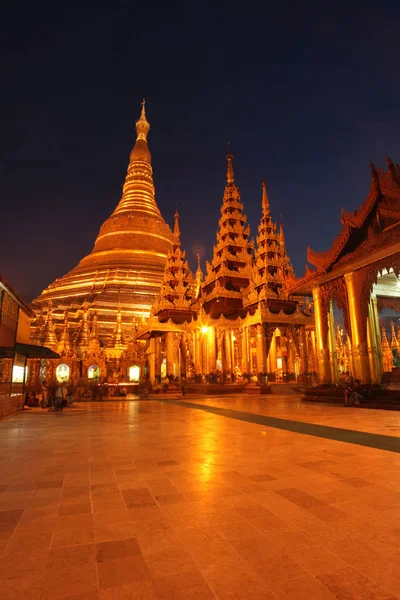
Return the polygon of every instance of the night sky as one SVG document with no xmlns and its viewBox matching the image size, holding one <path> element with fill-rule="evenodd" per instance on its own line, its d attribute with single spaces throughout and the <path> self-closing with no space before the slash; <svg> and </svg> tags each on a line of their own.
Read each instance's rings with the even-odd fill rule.
<svg viewBox="0 0 400 600">
<path fill-rule="evenodd" d="M 231 143 L 236 179 L 254 236 L 261 214 L 261 178 L 265 171 L 273 219 L 283 219 L 288 250 L 298 276 L 304 273 L 307 243 L 317 250 L 327 249 L 340 229 L 340 209 L 355 210 L 366 197 L 370 180 L 369 161 L 385 167 L 384 153 L 400 163 L 400 2 L 288 2 L 284 3 L 220 2 L 147 2 L 99 1 L 75 3 L 8 3 L 1 16 L 2 67 L 0 192 L 1 196 L 0 244 L 1 250 L 0 271 L 27 301 L 31 299 L 56 278 L 73 268 L 92 248 L 100 226 L 119 202 L 143 95 L 151 128 L 148 140 L 153 159 L 156 200 L 165 219 L 172 225 L 176 205 L 181 213 L 182 244 L 195 268 L 195 248 L 203 246 L 203 261 L 211 258 L 225 181 L 227 142 Z"/>
</svg>

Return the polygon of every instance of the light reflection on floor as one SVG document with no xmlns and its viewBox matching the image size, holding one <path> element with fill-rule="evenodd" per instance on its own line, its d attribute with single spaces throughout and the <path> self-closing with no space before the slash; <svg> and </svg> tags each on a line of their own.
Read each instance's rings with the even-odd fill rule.
<svg viewBox="0 0 400 600">
<path fill-rule="evenodd" d="M 152 401 L 83 403 L 58 414 L 33 409 L 0 421 L 0 598 L 163 599 L 316 599 L 358 598 L 393 600 L 400 589 L 399 568 L 400 458 L 397 454 L 235 420 L 199 410 Z M 301 404 L 297 395 L 257 397 L 202 398 L 204 404 L 301 421 L 398 436 L 399 413 Z"/>
</svg>

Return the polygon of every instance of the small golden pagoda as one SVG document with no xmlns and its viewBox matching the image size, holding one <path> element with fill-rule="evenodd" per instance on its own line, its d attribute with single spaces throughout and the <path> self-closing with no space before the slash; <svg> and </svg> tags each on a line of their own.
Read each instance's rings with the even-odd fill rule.
<svg viewBox="0 0 400 600">
<path fill-rule="evenodd" d="M 382 336 L 381 338 L 382 342 L 383 364 L 385 372 L 391 372 L 394 366 L 394 362 L 393 353 L 390 346 L 389 342 L 387 338 L 385 326 L 382 324 Z"/>
<path fill-rule="evenodd" d="M 172 231 L 164 220 L 156 203 L 150 152 L 147 141 L 150 125 L 147 119 L 143 100 L 141 115 L 136 124 L 137 139 L 131 153 L 121 199 L 114 211 L 102 225 L 91 253 L 82 259 L 74 269 L 48 286 L 31 304 L 37 316 L 32 327 L 32 340 L 38 343 L 46 339 L 52 347 L 58 343 L 52 328 L 58 328 L 59 334 L 65 329 L 64 316 L 67 310 L 69 327 L 75 346 L 83 348 L 88 347 L 90 337 L 95 337 L 105 346 L 116 344 L 120 350 L 123 346 L 123 330 L 132 326 L 132 320 L 148 316 L 159 291 L 162 280 L 166 258 L 172 242 Z"/>
<path fill-rule="evenodd" d="M 151 312 L 160 322 L 164 322 L 169 319 L 181 321 L 186 320 L 190 321 L 193 315 L 193 306 L 195 299 L 195 282 L 186 257 L 186 252 L 181 249 L 179 221 L 179 214 L 176 210 L 174 217 L 174 230 L 172 247 L 169 251 L 164 271 L 164 275 L 160 291 Z"/>
<path fill-rule="evenodd" d="M 195 279 L 189 269 L 180 245 L 179 214 L 175 214 L 174 241 L 168 257 L 161 289 L 150 318 L 138 331 L 135 339 L 149 342 L 147 354 L 151 381 L 166 375 L 170 378 L 181 377 L 193 378 L 198 382 L 206 380 L 212 383 L 246 382 L 251 377 L 265 384 L 267 372 L 271 381 L 294 380 L 305 373 L 316 364 L 314 355 L 313 318 L 309 309 L 302 310 L 303 298 L 289 296 L 284 289 L 286 277 L 293 272 L 286 251 L 282 225 L 278 234 L 270 215 L 265 181 L 262 188 L 263 216 L 259 227 L 258 246 L 254 255 L 254 243 L 251 239 L 238 188 L 235 184 L 232 153 L 227 154 L 227 178 L 222 201 L 221 212 L 212 261 L 206 263 L 207 272 L 204 281 L 198 253 L 198 266 Z"/>
</svg>

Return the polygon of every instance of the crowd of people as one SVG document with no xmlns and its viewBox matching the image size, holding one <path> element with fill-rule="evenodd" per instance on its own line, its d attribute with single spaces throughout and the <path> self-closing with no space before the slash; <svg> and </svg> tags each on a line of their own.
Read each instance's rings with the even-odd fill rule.
<svg viewBox="0 0 400 600">
<path fill-rule="evenodd" d="M 29 391 L 25 396 L 25 405 L 29 408 L 39 408 L 55 411 L 62 411 L 64 407 L 73 405 L 75 387 L 72 383 L 67 385 L 66 383 L 58 382 L 47 385 L 46 381 L 43 381 L 41 388 L 41 399 L 39 399 L 34 391 Z"/>
</svg>

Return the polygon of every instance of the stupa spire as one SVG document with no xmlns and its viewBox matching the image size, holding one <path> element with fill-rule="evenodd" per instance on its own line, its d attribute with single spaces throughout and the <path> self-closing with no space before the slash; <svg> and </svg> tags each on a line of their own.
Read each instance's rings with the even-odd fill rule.
<svg viewBox="0 0 400 600">
<path fill-rule="evenodd" d="M 285 241 L 282 220 L 277 233 L 277 227 L 270 214 L 270 206 L 266 188 L 265 178 L 262 183 L 262 216 L 258 227 L 257 246 L 252 272 L 252 279 L 247 294 L 245 305 L 249 306 L 267 298 L 275 298 L 280 297 L 283 283 L 288 274 L 292 274 L 293 270 L 286 252 Z"/>
<path fill-rule="evenodd" d="M 241 288 L 247 288 L 251 274 L 250 266 L 253 256 L 254 241 L 250 239 L 250 227 L 247 223 L 247 218 L 243 211 L 243 205 L 240 198 L 240 192 L 234 181 L 234 175 L 232 163 L 232 155 L 229 148 L 227 156 L 228 163 L 227 174 L 227 181 L 224 191 L 219 222 L 219 227 L 216 238 L 217 242 L 213 249 L 213 258 L 211 263 L 207 261 L 206 266 L 207 272 L 203 287 L 205 294 L 205 309 L 206 313 L 218 315 L 224 310 L 224 298 L 230 298 L 231 312 L 243 310 Z"/>
<path fill-rule="evenodd" d="M 265 178 L 262 181 L 262 209 L 263 217 L 267 217 L 270 213 L 270 208 L 268 196 L 267 191 L 267 186 Z"/>
<path fill-rule="evenodd" d="M 396 336 L 395 325 L 393 321 L 391 321 L 391 341 L 390 346 L 392 349 L 397 348 L 395 349 L 399 349 L 400 346 L 399 341 Z"/>
<path fill-rule="evenodd" d="M 180 235 L 179 218 L 180 216 L 178 210 L 176 209 L 174 216 L 174 231 L 173 233 L 174 237 L 174 241 L 175 243 L 180 241 Z"/>
<path fill-rule="evenodd" d="M 140 118 L 136 122 L 137 140 L 142 140 L 147 141 L 147 136 L 150 129 L 150 123 L 147 121 L 145 107 L 145 99 L 143 98 L 142 104 L 142 108 Z"/>
<path fill-rule="evenodd" d="M 56 347 L 58 343 L 58 339 L 55 330 L 53 322 L 52 307 L 52 303 L 49 303 L 48 308 L 47 315 L 47 319 L 44 330 L 44 334 L 43 345 L 52 349 Z"/>
<path fill-rule="evenodd" d="M 63 330 L 61 336 L 60 341 L 58 345 L 57 350 L 60 354 L 66 354 L 69 352 L 70 348 L 70 341 L 68 331 L 69 322 L 68 319 L 68 313 L 69 312 L 65 311 L 64 318 L 64 323 Z"/>
<path fill-rule="evenodd" d="M 234 182 L 234 177 L 233 160 L 233 156 L 230 150 L 230 144 L 228 144 L 228 151 L 226 156 L 227 160 L 227 183 L 229 184 L 233 184 Z"/>
<path fill-rule="evenodd" d="M 154 315 L 162 321 L 166 320 L 169 314 L 168 311 L 172 310 L 176 319 L 178 310 L 180 314 L 180 317 L 184 320 L 190 317 L 192 313 L 190 311 L 195 299 L 193 280 L 193 276 L 188 264 L 185 251 L 181 249 L 179 222 L 179 214 L 177 209 L 174 216 L 175 221 L 174 234 L 174 239 L 172 247 L 168 254 L 164 274 L 163 282 L 156 302 L 153 308 Z"/>
<path fill-rule="evenodd" d="M 144 100 L 143 99 L 141 114 L 136 123 L 137 138 L 130 155 L 130 160 L 124 185 L 122 197 L 112 216 L 129 211 L 138 211 L 149 214 L 155 214 L 160 217 L 160 212 L 155 200 L 155 190 L 153 180 L 153 174 L 151 164 L 151 155 L 147 141 L 147 137 L 150 129 L 150 125 L 146 116 Z"/>
<path fill-rule="evenodd" d="M 92 321 L 92 325 L 91 329 L 90 338 L 92 340 L 97 340 L 98 336 L 98 326 L 97 322 L 98 318 L 97 315 L 97 311 L 95 308 Z"/>
<path fill-rule="evenodd" d="M 382 340 L 381 338 L 382 346 L 383 359 L 384 369 L 385 372 L 391 372 L 393 368 L 394 364 L 393 354 L 391 349 L 387 338 L 385 326 L 382 324 Z"/>
<path fill-rule="evenodd" d="M 116 324 L 114 332 L 113 341 L 112 345 L 116 348 L 120 348 L 124 346 L 124 336 L 122 326 L 122 315 L 120 307 L 120 305 L 118 305 L 118 309 L 117 313 Z"/>
<path fill-rule="evenodd" d="M 78 346 L 87 346 L 89 341 L 89 332 L 88 311 L 88 307 L 85 301 L 82 308 L 82 318 L 79 332 L 78 333 L 76 342 Z"/>
<path fill-rule="evenodd" d="M 198 297 L 200 291 L 201 285 L 203 278 L 203 273 L 201 267 L 201 259 L 200 250 L 197 250 L 196 254 L 197 256 L 197 262 L 198 264 L 196 272 L 195 294 L 196 298 Z"/>
</svg>

